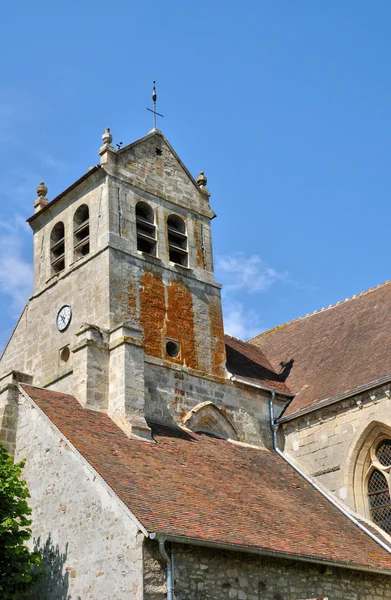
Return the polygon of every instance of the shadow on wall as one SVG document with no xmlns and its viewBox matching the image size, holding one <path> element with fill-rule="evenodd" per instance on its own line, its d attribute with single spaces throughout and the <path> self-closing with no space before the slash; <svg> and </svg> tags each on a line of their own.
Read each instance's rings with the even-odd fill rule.
<svg viewBox="0 0 391 600">
<path fill-rule="evenodd" d="M 45 574 L 43 578 L 31 592 L 28 596 L 29 600 L 70 600 L 71 596 L 69 593 L 69 579 L 70 573 L 67 571 L 64 572 L 64 566 L 66 562 L 68 553 L 68 543 L 65 547 L 65 551 L 61 552 L 58 544 L 53 544 L 50 533 L 49 536 L 44 544 L 41 543 L 41 538 L 34 539 L 34 550 L 42 553 L 43 561 L 45 565 Z M 78 600 L 81 600 L 79 596 Z"/>
</svg>

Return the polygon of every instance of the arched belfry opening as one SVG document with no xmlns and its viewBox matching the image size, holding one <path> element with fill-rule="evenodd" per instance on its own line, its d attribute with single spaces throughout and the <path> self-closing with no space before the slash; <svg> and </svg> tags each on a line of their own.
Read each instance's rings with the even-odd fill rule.
<svg viewBox="0 0 391 600">
<path fill-rule="evenodd" d="M 89 209 L 87 205 L 83 203 L 76 211 L 74 217 L 74 255 L 76 259 L 86 255 L 90 252 L 90 234 L 89 213 Z"/>
<path fill-rule="evenodd" d="M 140 251 L 153 256 L 156 256 L 157 242 L 155 219 L 155 215 L 152 207 L 145 202 L 141 201 L 137 203 L 135 211 L 136 213 L 137 248 Z"/>
<path fill-rule="evenodd" d="M 238 436 L 236 430 L 228 419 L 214 403 L 208 401 L 198 405 L 187 414 L 183 421 L 183 425 L 197 433 L 203 433 L 211 435 L 217 438 L 238 440 Z"/>
<path fill-rule="evenodd" d="M 177 215 L 172 214 L 168 217 L 167 222 L 168 245 L 169 249 L 169 257 L 171 262 L 188 267 L 188 249 L 186 227 L 185 221 Z"/>
<path fill-rule="evenodd" d="M 65 267 L 65 232 L 64 223 L 61 221 L 56 223 L 51 232 L 50 243 L 50 259 L 52 272 L 53 274 L 61 272 Z"/>
</svg>

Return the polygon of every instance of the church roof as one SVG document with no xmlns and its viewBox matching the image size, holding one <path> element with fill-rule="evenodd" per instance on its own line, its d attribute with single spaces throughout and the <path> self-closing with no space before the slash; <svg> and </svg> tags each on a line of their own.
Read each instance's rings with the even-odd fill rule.
<svg viewBox="0 0 391 600">
<path fill-rule="evenodd" d="M 383 284 L 337 304 L 263 333 L 252 339 L 250 343 L 257 346 L 268 358 L 272 366 L 282 377 L 296 396 L 289 405 L 284 414 L 284 418 L 315 408 L 322 402 L 347 393 L 391 376 L 391 281 Z"/>
<path fill-rule="evenodd" d="M 83 408 L 72 396 L 23 385 L 23 390 L 100 475 L 149 533 L 156 533 L 196 540 L 201 544 L 210 542 L 233 545 L 239 549 L 255 549 L 285 557 L 307 559 L 316 562 L 328 561 L 345 567 L 381 570 L 391 574 L 391 555 L 358 528 L 310 485 L 277 454 L 263 448 L 247 446 L 186 431 L 178 427 L 172 428 L 150 423 L 156 443 L 129 439 L 106 414 Z"/>
<path fill-rule="evenodd" d="M 277 374 L 264 354 L 260 349 L 237 338 L 225 334 L 225 341 L 227 361 L 226 365 L 228 370 L 231 374 L 239 377 L 243 382 L 255 384 L 274 391 L 289 395 L 293 395 L 288 387 L 284 382 L 279 374 Z"/>
</svg>

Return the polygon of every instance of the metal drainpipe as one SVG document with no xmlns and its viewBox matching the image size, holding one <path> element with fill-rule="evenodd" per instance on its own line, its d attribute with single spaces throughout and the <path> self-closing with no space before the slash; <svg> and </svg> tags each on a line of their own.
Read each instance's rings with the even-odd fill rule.
<svg viewBox="0 0 391 600">
<path fill-rule="evenodd" d="M 173 554 L 172 543 L 171 546 L 171 560 L 168 555 L 165 548 L 165 540 L 159 540 L 159 549 L 160 553 L 165 561 L 167 566 L 166 569 L 167 577 L 166 575 L 167 595 L 167 600 L 174 600 L 174 590 L 173 567 Z"/>
<path fill-rule="evenodd" d="M 391 554 L 391 547 L 384 543 L 363 525 L 337 502 L 330 496 L 309 477 L 290 459 L 277 447 L 277 432 L 279 425 L 274 419 L 274 412 L 273 401 L 276 393 L 272 391 L 269 403 L 270 411 L 270 424 L 273 434 L 273 447 L 277 454 L 283 458 L 287 463 L 332 504 L 353 523 L 362 531 L 370 537 L 374 541 L 390 554 Z"/>
<path fill-rule="evenodd" d="M 274 451 L 277 451 L 277 433 L 278 425 L 275 423 L 274 418 L 274 409 L 273 404 L 275 396 L 275 392 L 271 392 L 271 396 L 269 402 L 270 423 L 271 431 L 272 429 L 273 443 L 273 447 Z"/>
</svg>

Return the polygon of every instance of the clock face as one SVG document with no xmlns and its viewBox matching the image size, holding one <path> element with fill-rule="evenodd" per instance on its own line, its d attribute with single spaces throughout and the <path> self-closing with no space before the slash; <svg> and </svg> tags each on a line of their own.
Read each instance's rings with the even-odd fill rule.
<svg viewBox="0 0 391 600">
<path fill-rule="evenodd" d="M 57 315 L 56 321 L 58 330 L 61 332 L 66 330 L 69 325 L 71 321 L 72 315 L 72 311 L 70 306 L 68 305 L 64 305 L 59 311 Z"/>
</svg>

